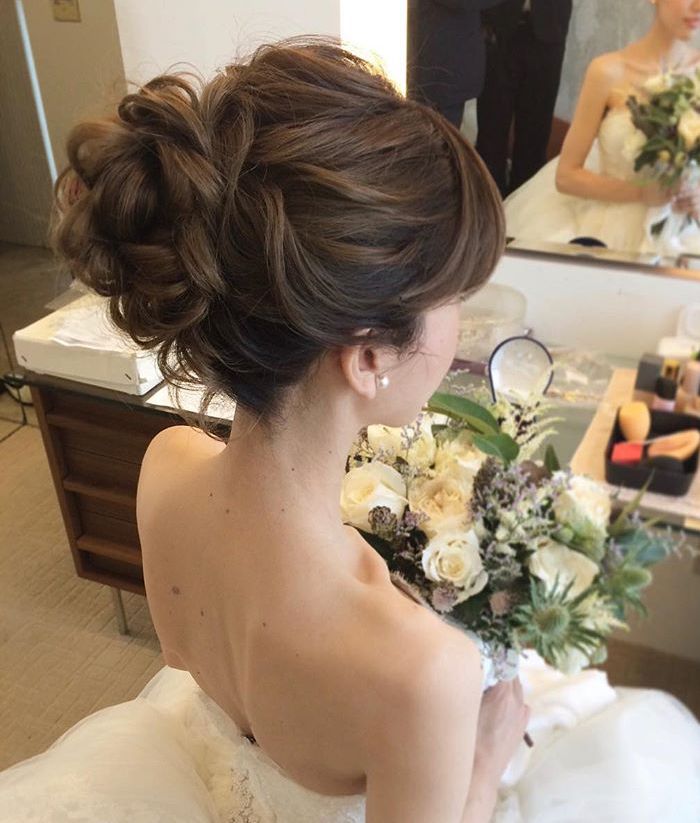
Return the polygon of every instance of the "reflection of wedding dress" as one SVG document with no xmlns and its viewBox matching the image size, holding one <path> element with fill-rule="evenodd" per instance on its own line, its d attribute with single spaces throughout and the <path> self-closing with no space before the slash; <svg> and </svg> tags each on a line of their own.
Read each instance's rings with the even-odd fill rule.
<svg viewBox="0 0 700 823">
<path fill-rule="evenodd" d="M 230 719 L 198 688 L 189 674 L 165 667 L 135 700 L 100 711 L 75 726 L 49 750 L 0 774 L 0 823 L 65 823 L 79 821 L 134 823 L 360 823 L 365 819 L 363 796 L 325 797 L 298 786 L 255 744 L 243 737 Z M 529 729 L 536 746 L 530 751 L 523 744 L 505 774 L 494 822 L 507 823 L 697 823 L 700 819 L 700 725 L 676 699 L 655 690 L 611 689 L 603 672 L 590 670 L 568 678 L 547 666 L 530 652 L 522 661 L 522 681 L 532 713 Z"/>
<path fill-rule="evenodd" d="M 684 252 L 700 254 L 700 230 L 695 223 L 688 224 L 685 215 L 672 212 L 669 206 L 650 208 L 641 203 L 615 203 L 581 198 L 559 193 L 554 183 L 559 158 L 555 158 L 531 179 L 509 196 L 505 202 L 508 235 L 520 240 L 565 243 L 579 237 L 592 237 L 601 241 L 612 250 L 629 252 L 674 255 Z M 634 172 L 634 160 L 640 149 L 641 133 L 635 130 L 628 107 L 610 109 L 601 123 L 597 138 L 586 162 L 586 169 L 611 177 L 644 185 L 644 177 Z M 654 225 L 666 220 L 660 235 L 654 236 L 651 231 Z"/>
</svg>

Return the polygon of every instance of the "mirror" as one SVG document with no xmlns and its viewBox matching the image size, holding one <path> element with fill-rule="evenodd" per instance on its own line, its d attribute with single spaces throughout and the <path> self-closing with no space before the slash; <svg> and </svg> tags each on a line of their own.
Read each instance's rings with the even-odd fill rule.
<svg viewBox="0 0 700 823">
<path fill-rule="evenodd" d="M 696 19 L 686 19 L 675 9 L 673 47 L 654 62 L 646 35 L 661 32 L 657 8 L 645 0 L 450 0 L 408 0 L 408 95 L 434 106 L 474 144 L 504 196 L 508 236 L 516 248 L 657 266 L 683 266 L 688 254 L 700 254 L 700 224 L 686 219 L 684 203 L 672 209 L 668 198 L 649 192 L 646 202 L 640 202 L 640 191 L 657 172 L 656 164 L 636 173 L 634 167 L 646 137 L 636 126 L 628 102 L 631 95 L 647 100 L 644 84 L 663 69 L 681 71 L 692 78 L 699 59 Z M 622 81 L 611 88 L 598 112 L 586 107 L 578 116 L 562 165 L 558 159 L 572 124 L 588 67 L 595 57 L 641 43 L 626 55 Z M 588 135 L 580 140 L 582 122 Z"/>
<path fill-rule="evenodd" d="M 516 401 L 520 398 L 526 398 L 533 394 L 544 395 L 551 385 L 554 372 L 553 359 L 548 349 L 541 342 L 526 336 L 520 336 L 504 340 L 493 352 L 488 363 L 488 374 L 491 392 L 495 402 L 499 396 Z"/>
</svg>

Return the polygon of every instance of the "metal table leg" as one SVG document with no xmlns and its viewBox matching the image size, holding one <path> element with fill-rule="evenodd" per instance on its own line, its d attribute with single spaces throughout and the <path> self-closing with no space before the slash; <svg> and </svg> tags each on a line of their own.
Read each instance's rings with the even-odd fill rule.
<svg viewBox="0 0 700 823">
<path fill-rule="evenodd" d="M 123 635 L 129 634 L 129 630 L 120 589 L 114 587 L 110 587 L 113 603 L 114 611 L 117 622 L 119 633 Z"/>
</svg>

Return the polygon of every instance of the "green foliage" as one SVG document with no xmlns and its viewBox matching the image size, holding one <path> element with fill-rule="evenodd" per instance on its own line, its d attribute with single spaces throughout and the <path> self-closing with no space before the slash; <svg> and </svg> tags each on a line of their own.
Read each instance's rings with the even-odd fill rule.
<svg viewBox="0 0 700 823">
<path fill-rule="evenodd" d="M 626 559 L 642 567 L 648 567 L 657 563 L 666 558 L 672 550 L 672 539 L 667 535 L 662 535 L 654 531 L 651 527 L 651 523 L 647 523 L 644 528 L 633 528 L 615 538 L 615 546 L 621 550 Z"/>
<path fill-rule="evenodd" d="M 652 479 L 653 473 L 632 500 L 625 505 L 617 517 L 611 524 L 608 530 L 611 537 L 615 538 L 634 528 L 630 521 L 630 516 L 639 508 L 642 498 L 648 489 Z"/>
<path fill-rule="evenodd" d="M 679 130 L 679 123 L 684 113 L 691 109 L 700 110 L 695 84 L 692 79 L 684 75 L 669 76 L 667 88 L 651 94 L 642 103 L 635 95 L 626 100 L 634 125 L 647 139 L 635 160 L 635 171 L 639 172 L 646 167 L 651 168 L 652 176 L 663 185 L 673 187 L 683 175 L 689 163 L 700 161 L 700 142 L 688 148 Z"/>
<path fill-rule="evenodd" d="M 493 415 L 484 407 L 466 398 L 444 393 L 435 393 L 429 400 L 427 408 L 429 412 L 444 414 L 464 424 L 471 430 L 486 435 L 500 433 L 500 427 Z"/>
<path fill-rule="evenodd" d="M 520 450 L 518 444 L 509 435 L 502 433 L 486 435 L 475 434 L 473 438 L 474 445 L 485 454 L 499 458 L 506 464 L 513 462 L 518 456 Z"/>
<path fill-rule="evenodd" d="M 544 460 L 544 464 L 547 470 L 551 473 L 557 472 L 561 469 L 561 465 L 553 445 L 549 444 L 546 449 Z"/>
<path fill-rule="evenodd" d="M 427 411 L 434 413 L 445 414 L 473 433 L 473 444 L 484 453 L 498 458 L 506 464 L 517 459 L 520 449 L 518 443 L 509 435 L 503 432 L 498 421 L 488 409 L 481 405 L 464 397 L 443 393 L 435 393 L 428 402 Z M 432 430 L 437 433 L 436 426 Z M 442 431 L 447 427 L 442 427 Z"/>
<path fill-rule="evenodd" d="M 592 559 L 597 563 L 601 561 L 605 553 L 606 545 L 606 533 L 595 524 L 587 520 L 582 520 L 576 524 L 576 529 L 569 525 L 561 525 L 556 529 L 555 536 L 557 540 L 570 548 L 578 551 Z"/>
<path fill-rule="evenodd" d="M 571 648 L 577 649 L 590 657 L 596 652 L 604 640 L 605 635 L 585 625 L 586 613 L 581 607 L 582 596 L 569 600 L 573 581 L 560 588 L 557 578 L 554 586 L 549 590 L 542 582 L 533 577 L 530 581 L 530 601 L 517 607 L 513 615 L 513 621 L 517 643 L 521 648 L 532 647 L 549 663 L 556 666 L 558 660 Z"/>
</svg>

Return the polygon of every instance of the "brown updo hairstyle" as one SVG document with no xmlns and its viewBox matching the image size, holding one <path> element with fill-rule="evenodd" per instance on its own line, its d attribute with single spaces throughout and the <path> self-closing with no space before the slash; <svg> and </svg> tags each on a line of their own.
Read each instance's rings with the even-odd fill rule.
<svg viewBox="0 0 700 823">
<path fill-rule="evenodd" d="M 492 272 L 504 245 L 503 213 L 496 188 L 472 147 L 437 113 L 400 95 L 383 75 L 356 56 L 327 41 L 305 40 L 260 47 L 248 62 L 229 65 L 206 84 L 183 72 L 159 76 L 122 100 L 113 116 L 81 123 L 72 129 L 66 146 L 70 165 L 56 181 L 52 244 L 74 275 L 100 294 L 109 297 L 112 321 L 145 348 L 158 348 L 158 361 L 165 377 L 177 385 L 200 384 L 206 386 L 205 404 L 222 393 L 267 421 L 280 411 L 286 388 L 298 384 L 327 350 L 358 343 L 358 331 L 369 329 L 375 343 L 405 350 L 420 339 L 423 312 L 478 288 Z"/>
</svg>

